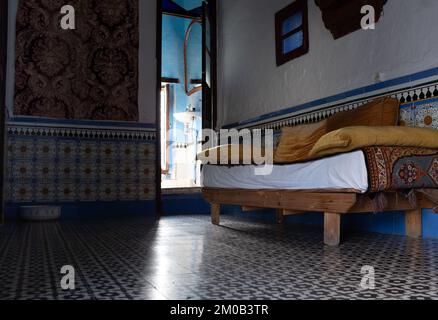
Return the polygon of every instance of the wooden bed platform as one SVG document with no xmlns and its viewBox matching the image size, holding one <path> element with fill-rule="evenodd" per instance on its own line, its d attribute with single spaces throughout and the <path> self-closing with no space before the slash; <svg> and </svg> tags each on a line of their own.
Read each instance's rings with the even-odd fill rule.
<svg viewBox="0 0 438 320">
<path fill-rule="evenodd" d="M 267 209 L 277 209 L 277 219 L 279 223 L 283 222 L 284 216 L 316 212 L 324 212 L 324 243 L 329 246 L 339 246 L 341 239 L 341 217 L 345 214 L 374 212 L 373 202 L 365 195 L 356 193 L 352 191 L 301 191 L 279 190 L 256 190 L 203 188 L 203 197 L 211 204 L 211 210 L 212 224 L 220 225 L 220 217 L 221 205 L 233 205 L 242 206 L 244 211 Z M 389 191 L 386 195 L 388 203 L 384 211 L 405 211 L 406 232 L 407 236 L 417 238 L 422 236 L 422 209 L 433 208 L 433 204 L 420 194 L 417 195 L 417 207 L 413 207 L 405 197 Z"/>
</svg>

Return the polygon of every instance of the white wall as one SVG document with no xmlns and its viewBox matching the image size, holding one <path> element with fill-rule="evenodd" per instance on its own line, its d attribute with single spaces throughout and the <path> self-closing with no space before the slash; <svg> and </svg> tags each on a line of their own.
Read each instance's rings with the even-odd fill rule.
<svg viewBox="0 0 438 320">
<path fill-rule="evenodd" d="M 438 42 L 435 34 L 438 27 L 438 0 L 389 0 L 385 8 L 384 15 L 374 31 L 358 31 L 336 41 L 324 26 L 320 10 L 312 0 L 308 0 L 309 8 L 309 25 L 310 49 L 309 53 L 280 67 L 276 67 L 274 19 L 275 13 L 292 2 L 292 0 L 220 0 L 219 5 L 219 122 L 223 125 L 250 119 L 257 116 L 297 105 L 374 83 L 377 72 L 384 72 L 387 80 L 438 66 Z"/>
<path fill-rule="evenodd" d="M 156 117 L 156 22 L 156 1 L 150 0 L 139 0 L 139 26 L 140 30 L 139 37 L 139 89 L 138 98 L 140 122 L 145 123 L 155 123 Z M 15 75 L 14 69 L 15 61 L 15 27 L 17 7 L 19 0 L 9 0 L 8 37 L 8 52 L 7 75 L 7 84 L 6 105 L 9 111 L 10 116 L 12 116 L 14 97 Z"/>
</svg>

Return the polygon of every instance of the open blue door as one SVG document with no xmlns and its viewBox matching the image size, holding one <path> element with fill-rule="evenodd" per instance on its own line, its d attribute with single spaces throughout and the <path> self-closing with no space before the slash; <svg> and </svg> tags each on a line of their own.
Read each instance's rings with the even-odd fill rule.
<svg viewBox="0 0 438 320">
<path fill-rule="evenodd" d="M 217 46 L 216 9 L 216 0 L 207 0 L 203 2 L 203 18 L 202 16 L 203 24 L 203 58 L 202 56 L 203 64 L 202 82 L 203 84 L 203 106 L 202 110 L 203 114 L 203 129 L 216 129 L 217 123 L 217 68 L 216 64 L 217 58 Z"/>
</svg>

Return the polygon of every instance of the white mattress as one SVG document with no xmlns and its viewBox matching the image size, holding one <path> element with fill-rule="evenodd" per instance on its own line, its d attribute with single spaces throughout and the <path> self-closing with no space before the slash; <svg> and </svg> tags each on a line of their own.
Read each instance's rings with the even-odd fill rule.
<svg viewBox="0 0 438 320">
<path fill-rule="evenodd" d="M 270 189 L 293 190 L 303 190 L 326 189 L 334 190 L 353 189 L 359 192 L 365 193 L 368 189 L 368 178 L 366 165 L 364 155 L 362 151 L 356 151 L 349 153 L 343 154 L 332 157 L 305 163 L 286 165 L 275 165 L 271 174 L 266 176 L 260 176 L 255 174 L 255 170 L 256 166 L 225 166 L 205 165 L 202 172 L 203 186 L 211 188 L 238 189 Z"/>
</svg>

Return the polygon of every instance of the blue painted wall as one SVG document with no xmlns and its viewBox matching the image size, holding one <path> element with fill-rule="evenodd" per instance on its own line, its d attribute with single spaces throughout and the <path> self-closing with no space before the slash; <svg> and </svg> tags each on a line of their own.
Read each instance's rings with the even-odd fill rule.
<svg viewBox="0 0 438 320">
<path fill-rule="evenodd" d="M 202 0 L 172 0 L 176 3 L 182 7 L 187 10 L 191 10 L 200 7 L 202 4 Z"/>
<path fill-rule="evenodd" d="M 194 102 L 199 111 L 201 107 L 200 103 L 201 95 L 200 93 L 195 94 L 194 97 L 187 97 L 184 90 L 184 42 L 186 31 L 189 26 L 191 19 L 177 17 L 165 15 L 163 17 L 163 40 L 162 63 L 162 77 L 175 78 L 180 79 L 180 83 L 174 86 L 176 102 L 176 109 L 172 112 L 183 112 L 189 103 Z M 200 24 L 195 24 L 191 32 L 188 47 L 188 71 L 189 79 L 201 79 L 202 75 L 202 28 Z"/>
<path fill-rule="evenodd" d="M 162 63 L 162 76 L 168 78 L 174 78 L 179 79 L 180 83 L 171 85 L 170 118 L 170 125 L 171 131 L 170 138 L 171 146 L 175 146 L 181 143 L 185 143 L 186 138 L 184 134 L 184 124 L 177 121 L 173 118 L 175 113 L 184 112 L 189 105 L 195 108 L 198 112 L 202 112 L 202 92 L 196 93 L 190 97 L 186 95 L 184 84 L 184 41 L 187 30 L 192 20 L 173 16 L 163 15 L 163 36 Z M 200 24 L 195 24 L 192 29 L 188 44 L 188 79 L 202 79 L 202 28 Z M 201 130 L 201 121 L 197 121 L 195 125 L 195 130 Z M 170 156 L 172 164 L 172 152 Z M 192 88 L 193 84 L 188 86 Z"/>
</svg>

